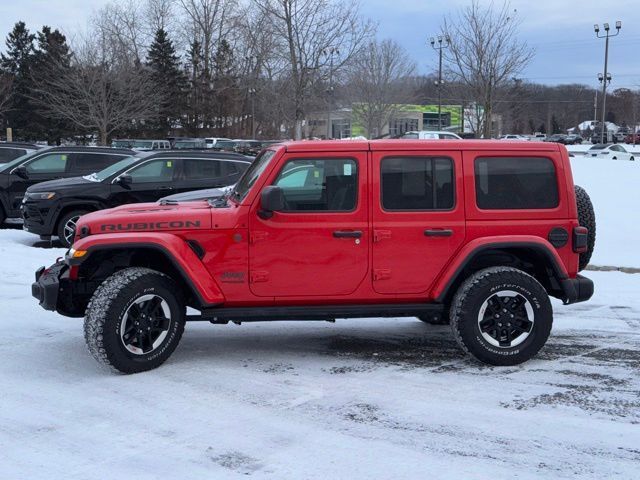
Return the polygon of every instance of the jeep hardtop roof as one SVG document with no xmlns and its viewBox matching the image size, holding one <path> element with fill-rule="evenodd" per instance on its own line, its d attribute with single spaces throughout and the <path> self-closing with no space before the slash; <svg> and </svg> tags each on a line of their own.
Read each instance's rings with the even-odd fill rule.
<svg viewBox="0 0 640 480">
<path fill-rule="evenodd" d="M 494 140 L 419 140 L 385 139 L 383 140 L 355 140 L 346 142 L 337 140 L 284 142 L 269 148 L 284 148 L 289 152 L 329 151 L 336 152 L 362 151 L 411 150 L 462 150 L 466 151 L 497 150 L 540 152 L 559 151 L 560 145 L 552 143 L 521 141 L 506 142 Z"/>
</svg>

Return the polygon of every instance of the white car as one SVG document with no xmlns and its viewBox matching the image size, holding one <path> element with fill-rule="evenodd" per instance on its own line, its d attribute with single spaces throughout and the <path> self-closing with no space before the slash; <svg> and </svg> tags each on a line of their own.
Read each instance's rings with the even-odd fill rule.
<svg viewBox="0 0 640 480">
<path fill-rule="evenodd" d="M 410 131 L 405 133 L 399 138 L 404 139 L 435 139 L 458 140 L 463 139 L 458 135 L 454 133 L 445 131 L 422 131 Z"/>
<path fill-rule="evenodd" d="M 216 137 L 207 137 L 204 139 L 206 143 L 206 148 L 215 148 L 217 145 L 218 141 L 228 141 L 232 140 L 228 138 Z"/>
<path fill-rule="evenodd" d="M 603 158 L 607 158 L 613 160 L 622 160 L 633 161 L 635 160 L 634 155 L 630 153 L 622 146 L 618 144 L 595 144 L 584 154 L 587 156 Z"/>
<path fill-rule="evenodd" d="M 506 134 L 508 135 L 502 135 L 502 136 L 498 138 L 498 140 L 519 141 L 530 141 L 530 138 L 522 135 L 510 134 Z"/>
</svg>

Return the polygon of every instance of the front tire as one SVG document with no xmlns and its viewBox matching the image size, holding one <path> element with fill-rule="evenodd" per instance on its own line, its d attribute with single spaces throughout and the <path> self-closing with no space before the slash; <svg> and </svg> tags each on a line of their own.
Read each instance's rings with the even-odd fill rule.
<svg viewBox="0 0 640 480">
<path fill-rule="evenodd" d="M 75 210 L 67 213 L 60 218 L 56 229 L 56 233 L 62 245 L 66 248 L 71 247 L 75 236 L 76 224 L 80 217 L 88 212 L 85 210 Z"/>
<path fill-rule="evenodd" d="M 548 339 L 552 326 L 553 316 L 551 304 L 545 290 L 535 278 L 520 270 L 509 267 L 491 267 L 477 272 L 469 277 L 460 287 L 455 295 L 451 309 L 451 326 L 455 339 L 463 350 L 480 361 L 491 365 L 502 366 L 517 365 L 528 360 L 538 353 Z"/>
<path fill-rule="evenodd" d="M 168 276 L 148 268 L 132 267 L 117 272 L 105 280 L 95 292 L 86 310 L 84 325 L 84 336 L 89 350 L 95 359 L 107 366 L 120 372 L 130 374 L 154 369 L 166 361 L 176 348 L 184 331 L 185 315 L 185 307 L 175 283 Z"/>
</svg>

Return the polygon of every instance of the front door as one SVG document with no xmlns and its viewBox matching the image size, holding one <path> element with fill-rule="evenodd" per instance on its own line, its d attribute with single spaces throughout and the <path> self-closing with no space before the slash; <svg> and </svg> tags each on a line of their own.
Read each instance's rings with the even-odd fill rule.
<svg viewBox="0 0 640 480">
<path fill-rule="evenodd" d="M 372 174 L 376 189 L 373 193 L 373 267 L 372 278 L 375 291 L 382 294 L 417 294 L 426 293 L 464 240 L 465 232 L 461 153 L 452 151 L 439 151 L 432 154 L 421 152 L 383 152 L 377 151 L 373 153 Z"/>
<path fill-rule="evenodd" d="M 274 171 L 265 185 L 276 185 L 282 188 L 286 202 L 284 210 L 273 214 L 270 219 L 263 219 L 258 215 L 260 199 L 255 201 L 250 214 L 250 283 L 253 295 L 268 297 L 341 296 L 354 292 L 366 279 L 368 270 L 369 228 L 368 224 L 367 173 L 366 152 L 289 154 L 279 168 Z"/>
</svg>

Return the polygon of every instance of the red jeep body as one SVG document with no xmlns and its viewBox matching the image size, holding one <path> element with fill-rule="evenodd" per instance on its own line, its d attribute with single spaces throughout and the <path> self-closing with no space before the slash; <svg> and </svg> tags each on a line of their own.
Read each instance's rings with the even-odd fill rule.
<svg viewBox="0 0 640 480">
<path fill-rule="evenodd" d="M 555 143 L 533 142 L 383 140 L 379 141 L 326 141 L 292 142 L 273 146 L 261 154 L 273 156 L 242 199 L 231 196 L 224 205 L 203 201 L 174 204 L 136 204 L 87 214 L 78 221 L 76 241 L 56 275 L 67 287 L 58 294 L 37 292 L 44 307 L 72 316 L 82 316 L 92 293 L 114 270 L 141 265 L 169 275 L 184 292 L 186 303 L 202 311 L 202 319 L 214 321 L 289 318 L 326 318 L 380 315 L 417 315 L 448 308 L 458 287 L 474 272 L 490 266 L 513 266 L 533 276 L 549 294 L 569 303 L 589 299 L 594 288 L 590 281 L 578 275 L 579 255 L 585 249 L 585 229 L 579 226 L 575 191 L 566 147 Z M 289 161 L 349 159 L 349 174 L 357 173 L 355 206 L 347 211 L 263 211 L 264 189 L 273 184 Z M 539 157 L 552 161 L 557 183 L 557 205 L 542 209 L 480 209 L 477 203 L 476 159 L 510 157 L 522 162 Z M 453 167 L 452 208 L 424 210 L 390 210 L 383 208 L 381 178 L 384 158 L 433 157 L 449 159 Z"/>
</svg>

